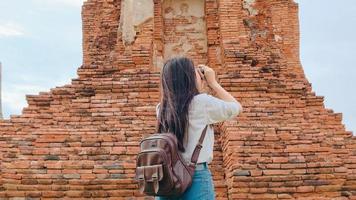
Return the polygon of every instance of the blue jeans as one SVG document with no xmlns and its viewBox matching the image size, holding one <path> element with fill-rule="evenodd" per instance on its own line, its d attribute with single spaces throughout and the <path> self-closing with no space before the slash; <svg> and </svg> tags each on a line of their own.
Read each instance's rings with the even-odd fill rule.
<svg viewBox="0 0 356 200">
<path fill-rule="evenodd" d="M 215 199 L 215 195 L 214 186 L 211 173 L 206 163 L 204 163 L 204 166 L 200 169 L 196 169 L 193 177 L 192 184 L 181 196 L 181 197 L 175 199 L 171 199 L 166 197 L 155 196 L 155 200 L 213 200 Z"/>
</svg>

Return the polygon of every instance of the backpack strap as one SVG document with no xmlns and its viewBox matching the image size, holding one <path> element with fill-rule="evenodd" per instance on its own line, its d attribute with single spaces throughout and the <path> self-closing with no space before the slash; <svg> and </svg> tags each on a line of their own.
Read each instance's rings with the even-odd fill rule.
<svg viewBox="0 0 356 200">
<path fill-rule="evenodd" d="M 205 128 L 204 128 L 197 144 L 193 152 L 191 159 L 191 163 L 194 165 L 196 165 L 200 152 L 201 148 L 202 148 L 202 144 L 204 140 L 206 134 L 207 128 L 209 124 L 207 124 Z"/>
<path fill-rule="evenodd" d="M 191 164 L 196 165 L 200 152 L 201 148 L 202 148 L 202 144 L 204 140 L 206 133 L 208 125 L 209 125 L 211 124 L 207 124 L 205 128 L 204 128 L 197 144 L 193 152 L 191 159 Z M 160 123 L 159 118 L 157 118 L 157 126 L 159 130 Z"/>
</svg>

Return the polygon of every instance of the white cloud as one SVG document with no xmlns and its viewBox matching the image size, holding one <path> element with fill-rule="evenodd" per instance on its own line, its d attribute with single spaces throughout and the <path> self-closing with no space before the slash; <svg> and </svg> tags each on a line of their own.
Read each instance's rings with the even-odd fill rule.
<svg viewBox="0 0 356 200">
<path fill-rule="evenodd" d="M 57 87 L 61 87 L 67 84 L 71 84 L 71 79 L 65 78 L 60 78 L 55 81 L 43 78 L 43 79 L 28 74 L 26 75 L 18 74 L 17 77 L 20 82 L 10 83 L 7 85 L 3 84 L 2 102 L 3 114 L 4 118 L 9 118 L 10 115 L 18 115 L 22 113 L 22 109 L 28 106 L 26 98 L 26 95 L 37 95 L 41 92 L 50 92 L 50 90 Z"/>
<path fill-rule="evenodd" d="M 84 1 L 88 1 L 86 0 L 35 0 L 36 3 L 44 4 L 52 6 L 56 6 L 60 5 L 74 7 L 80 7 L 82 6 Z"/>
<path fill-rule="evenodd" d="M 11 22 L 5 22 L 7 23 L 0 24 L 0 38 L 5 37 L 16 37 L 21 36 L 25 34 L 24 29 L 23 27 L 15 23 Z"/>
<path fill-rule="evenodd" d="M 3 108 L 6 108 L 20 114 L 23 108 L 28 106 L 26 98 L 26 94 L 36 95 L 40 92 L 44 91 L 45 92 L 49 90 L 49 89 L 42 86 L 37 85 L 23 84 L 11 84 L 8 89 L 7 87 L 3 92 L 2 97 L 2 103 L 4 104 Z"/>
</svg>

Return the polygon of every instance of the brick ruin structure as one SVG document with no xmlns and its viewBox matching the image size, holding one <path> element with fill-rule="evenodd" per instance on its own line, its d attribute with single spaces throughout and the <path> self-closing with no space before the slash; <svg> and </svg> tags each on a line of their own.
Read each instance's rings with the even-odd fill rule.
<svg viewBox="0 0 356 200">
<path fill-rule="evenodd" d="M 84 198 L 103 199 L 153 199 L 139 194 L 134 179 L 135 162 L 139 141 L 153 132 L 156 124 L 155 107 L 159 100 L 159 74 L 164 61 L 172 56 L 183 55 L 191 57 L 195 63 L 206 64 L 215 69 L 219 83 L 242 103 L 245 111 L 235 119 L 214 125 L 215 133 L 214 159 L 210 167 L 215 185 L 216 199 L 330 199 L 337 200 L 356 199 L 356 141 L 351 132 L 346 130 L 342 122 L 342 114 L 325 107 L 323 97 L 316 95 L 305 75 L 299 58 L 299 36 L 298 5 L 292 0 L 87 0 L 82 7 L 83 33 L 83 63 L 77 70 L 78 77 L 71 79 L 70 83 L 41 92 L 37 95 L 26 95 L 28 106 L 23 109 L 21 115 L 11 115 L 10 119 L 0 120 L 0 199 L 80 199 Z"/>
</svg>

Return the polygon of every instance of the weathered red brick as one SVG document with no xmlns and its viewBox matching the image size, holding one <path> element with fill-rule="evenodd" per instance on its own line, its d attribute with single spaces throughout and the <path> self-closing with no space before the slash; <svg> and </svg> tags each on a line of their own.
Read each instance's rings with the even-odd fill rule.
<svg viewBox="0 0 356 200">
<path fill-rule="evenodd" d="M 156 123 L 155 107 L 161 96 L 159 89 L 160 71 L 164 60 L 179 54 L 191 57 L 195 64 L 207 64 L 215 70 L 217 81 L 242 103 L 245 111 L 235 118 L 214 126 L 215 131 L 214 160 L 209 166 L 212 172 L 217 199 L 336 199 L 354 199 L 356 172 L 355 140 L 351 132 L 345 130 L 341 114 L 325 108 L 324 97 L 316 95 L 305 76 L 299 57 L 299 37 L 298 6 L 293 0 L 277 1 L 257 1 L 207 0 L 175 1 L 179 10 L 181 5 L 189 10 L 193 7 L 204 15 L 188 19 L 168 12 L 174 8 L 166 1 L 153 1 L 154 15 L 134 28 L 136 33 L 133 43 L 127 43 L 120 28 L 123 11 L 120 0 L 89 0 L 84 3 L 82 12 L 83 28 L 83 63 L 77 70 L 78 77 L 72 79 L 70 83 L 33 95 L 26 95 L 28 105 L 20 115 L 11 115 L 10 119 L 0 120 L 0 198 L 32 198 L 69 199 L 79 198 L 108 199 L 154 199 L 140 194 L 134 178 L 136 156 L 139 151 L 139 140 L 153 133 Z M 37 190 L 31 191 L 30 186 Z"/>
</svg>

